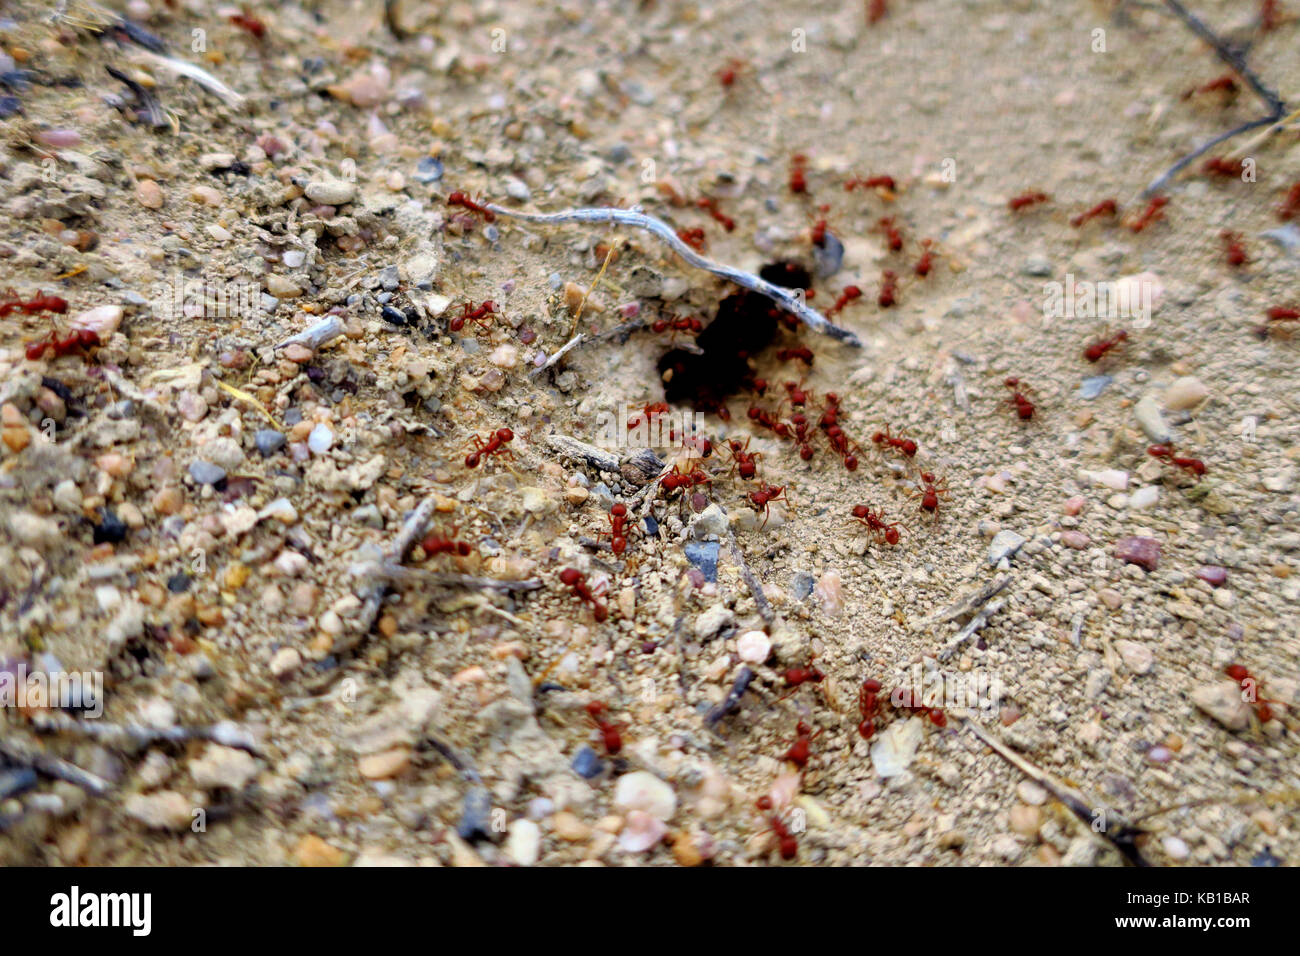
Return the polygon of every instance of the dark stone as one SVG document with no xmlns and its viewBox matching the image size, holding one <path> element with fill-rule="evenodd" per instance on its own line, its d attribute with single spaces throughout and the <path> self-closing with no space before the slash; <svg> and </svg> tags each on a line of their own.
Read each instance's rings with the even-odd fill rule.
<svg viewBox="0 0 1300 956">
<path fill-rule="evenodd" d="M 0 769 L 0 801 L 19 795 L 35 787 L 38 781 L 37 773 L 30 768 L 22 767 Z"/>
<path fill-rule="evenodd" d="M 593 779 L 604 771 L 604 763 L 590 746 L 584 746 L 578 751 L 573 760 L 571 766 L 574 772 L 585 779 Z"/>
<path fill-rule="evenodd" d="M 125 540 L 129 531 L 128 526 L 112 511 L 106 508 L 99 509 L 100 522 L 94 526 L 93 535 L 94 544 L 111 543 L 115 544 Z"/>
<path fill-rule="evenodd" d="M 705 577 L 707 582 L 717 582 L 717 571 L 720 546 L 718 542 L 687 542 L 683 550 L 688 559 Z"/>
<path fill-rule="evenodd" d="M 215 485 L 225 480 L 227 473 L 224 469 L 217 465 L 197 458 L 190 465 L 188 470 L 191 477 L 198 485 Z"/>
<path fill-rule="evenodd" d="M 489 792 L 485 788 L 479 787 L 467 792 L 463 803 L 461 819 L 457 826 L 457 833 L 463 839 L 470 842 L 491 838 L 491 818 L 492 806 Z"/>
<path fill-rule="evenodd" d="M 191 577 L 185 572 L 178 572 L 170 577 L 167 582 L 167 587 L 170 592 L 178 594 L 188 591 L 191 585 L 192 581 Z"/>
<path fill-rule="evenodd" d="M 284 434 L 274 429 L 259 429 L 254 436 L 255 445 L 263 457 L 268 457 L 278 451 L 285 445 L 287 440 Z"/>
</svg>

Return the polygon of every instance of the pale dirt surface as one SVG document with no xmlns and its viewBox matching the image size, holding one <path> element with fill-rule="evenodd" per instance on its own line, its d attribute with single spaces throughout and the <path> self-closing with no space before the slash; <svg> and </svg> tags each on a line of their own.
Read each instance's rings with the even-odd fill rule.
<svg viewBox="0 0 1300 956">
<path fill-rule="evenodd" d="M 773 790 L 801 831 L 797 864 L 1118 865 L 1121 858 L 962 728 L 961 711 L 924 730 L 908 769 L 886 780 L 858 730 L 857 687 L 869 676 L 892 688 L 912 663 L 1002 681 L 1001 705 L 974 719 L 1043 769 L 1128 818 L 1180 801 L 1296 789 L 1297 555 L 1295 342 L 1254 335 L 1268 305 L 1296 304 L 1296 248 L 1263 237 L 1300 165 L 1293 131 L 1258 147 L 1256 183 L 1186 177 L 1171 187 L 1165 218 L 1139 234 L 1105 219 L 1075 231 L 1068 218 L 1107 196 L 1135 215 L 1141 188 L 1196 142 L 1259 113 L 1255 99 L 1182 95 L 1224 72 L 1212 53 L 1169 17 L 1147 10 L 1120 24 L 1098 3 L 897 2 L 871 27 L 857 2 L 803 12 L 775 2 L 405 4 L 403 42 L 386 33 L 379 5 L 332 3 L 263 11 L 263 41 L 226 22 L 235 7 L 132 4 L 143 25 L 248 98 L 240 110 L 107 41 L 49 22 L 44 4 L 5 4 L 0 39 L 21 66 L 83 85 L 30 85 L 4 127 L 2 285 L 66 297 L 70 317 L 100 304 L 126 307 L 120 326 L 95 357 L 23 358 L 49 320 L 19 313 L 0 320 L 6 447 L 0 481 L 0 660 L 106 673 L 106 721 L 172 726 L 234 721 L 258 737 L 257 758 L 202 743 L 125 749 L 52 736 L 37 742 L 115 784 L 102 799 L 43 777 L 34 788 L 0 784 L 0 860 L 52 864 L 343 863 L 780 864 L 756 798 Z M 662 398 L 655 367 L 667 334 L 591 345 L 537 378 L 526 371 L 569 339 L 575 285 L 592 283 L 609 242 L 618 249 L 580 324 L 610 329 L 628 312 L 711 316 L 726 289 L 634 230 L 479 221 L 444 202 L 452 189 L 535 210 L 632 203 L 707 237 L 710 257 L 750 269 L 782 256 L 812 263 L 809 228 L 823 216 L 846 247 L 843 269 L 815 285 L 822 309 L 849 283 L 866 292 L 838 318 L 867 342 L 860 352 L 803 331 L 778 341 L 815 350 L 813 370 L 763 354 L 758 374 L 840 396 L 842 426 L 863 448 L 851 474 L 820 438 L 811 463 L 745 420 L 750 393 L 733 398 L 731 423 L 705 419 L 714 439 L 751 436 L 764 475 L 792 500 L 759 529 L 742 483 L 715 455 L 707 495 L 724 509 L 777 618 L 767 627 L 724 542 L 716 584 L 693 584 L 683 544 L 718 530 L 675 496 L 656 496 L 657 537 L 636 529 L 622 556 L 588 543 L 638 486 L 557 454 L 548 435 L 595 441 L 597 415 Z M 1156 864 L 1300 862 L 1294 805 L 1261 797 L 1164 813 L 1143 853 Z M 433 529 L 476 546 L 470 557 L 406 555 L 407 568 L 543 584 L 503 593 L 407 575 L 364 635 L 366 578 L 355 575 L 431 494 L 440 494 Z M 1106 281 L 1155 273 L 1165 291 L 1151 323 L 1098 367 L 1082 360 L 1084 346 L 1125 320 L 1043 319 L 1044 282 Z M 1249 3 L 1197 2 L 1209 22 L 1255 44 L 1250 60 L 1283 96 L 1300 91 L 1296 20 L 1260 36 Z M 156 285 L 173 276 L 294 291 L 236 316 L 164 309 Z M 932 658 L 965 621 L 926 620 L 1006 572 L 1005 606 L 947 663 Z M 1150 458 L 1133 408 L 1148 393 L 1206 477 L 1199 485 Z M 1224 725 L 1191 701 L 1241 662 L 1277 704 L 1267 724 L 1229 692 Z M 704 720 L 740 671 L 736 637 L 758 627 L 775 645 L 738 710 L 709 730 Z M 103 71 L 107 62 L 154 89 L 172 122 L 156 131 L 104 103 L 131 94 Z M 347 333 L 314 354 L 270 349 L 334 307 Z M 469 437 L 510 426 L 515 461 L 464 467 Z M 862 501 L 902 523 L 897 547 L 872 543 L 847 516 Z M 932 521 L 910 496 L 919 466 L 945 477 L 952 492 Z M 603 624 L 558 579 L 566 566 L 609 588 Z M 489 330 L 447 332 L 462 302 L 493 299 L 502 311 Z M 659 181 L 690 197 L 712 194 L 738 225 L 728 234 L 698 209 L 673 206 Z M 604 700 L 625 741 L 611 762 L 582 708 Z M 356 197 L 334 212 L 301 192 L 355 170 Z M 1155 571 L 1117 560 L 1116 542 L 1137 534 L 1161 543 Z M 868 438 L 885 423 L 922 446 L 915 463 L 879 452 Z M 802 718 L 819 731 L 801 781 L 782 759 Z M 260 401 L 291 444 L 264 457 L 253 442 L 268 417 L 218 380 Z M 1033 421 L 1018 421 L 1002 382 L 1014 375 L 1035 386 Z M 989 541 L 1001 529 L 1026 539 L 1002 570 L 988 564 Z M 124 541 L 95 545 L 91 531 L 106 506 L 129 526 Z M 783 671 L 812 661 L 827 677 L 784 698 Z M 897 195 L 843 190 L 853 175 L 892 174 Z M 1231 270 L 1218 232 L 1243 233 L 1251 262 Z M 875 303 L 882 268 L 903 275 L 897 308 Z M 570 768 L 584 745 L 602 754 L 605 772 L 585 780 Z M 668 784 L 646 789 L 619 800 L 618 779 L 642 770 Z M 227 469 L 224 491 L 195 484 L 196 458 Z M 787 189 L 791 155 L 808 155 L 807 195 Z M 5 709 L 5 736 L 31 743 L 27 714 Z M 416 329 L 379 318 L 387 299 L 419 314 Z M 893 254 L 874 225 L 895 217 L 908 243 Z M 922 236 L 936 240 L 932 274 L 912 275 Z M 1006 200 L 1032 189 L 1051 202 L 1013 216 Z M 1102 373 L 1113 379 L 1095 399 L 1080 397 L 1080 381 Z M 1089 477 L 1109 469 L 1129 473 L 1123 493 Z M 333 433 L 328 450 L 307 449 L 314 422 Z M 733 57 L 746 63 L 729 89 L 715 75 Z M 1204 564 L 1227 569 L 1218 589 L 1195 576 Z M 430 741 L 449 746 L 472 770 L 459 774 Z M 1137 510 L 1126 497 L 1156 487 L 1156 503 Z M 454 836 L 468 815 L 490 839 Z"/>
</svg>

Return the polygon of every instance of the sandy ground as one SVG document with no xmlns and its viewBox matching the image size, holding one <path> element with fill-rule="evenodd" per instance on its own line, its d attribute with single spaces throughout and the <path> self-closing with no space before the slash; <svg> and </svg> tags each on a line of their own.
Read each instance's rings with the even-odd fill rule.
<svg viewBox="0 0 1300 956">
<path fill-rule="evenodd" d="M 968 722 L 1080 794 L 1093 820 L 1133 819 L 1179 802 L 1206 801 L 1145 819 L 1144 858 L 1159 865 L 1296 863 L 1297 567 L 1295 342 L 1255 333 L 1269 306 L 1295 305 L 1300 236 L 1275 213 L 1300 171 L 1294 131 L 1253 147 L 1254 182 L 1191 173 L 1170 185 L 1163 218 L 1135 233 L 1142 188 L 1199 141 L 1261 113 L 1250 92 L 1183 95 L 1225 73 L 1211 51 L 1168 15 L 1144 9 L 1118 22 L 1107 4 L 898 0 L 872 25 L 860 3 L 514 3 L 402 5 L 396 41 L 373 3 L 259 9 L 260 39 L 206 0 L 119 10 L 244 97 L 224 101 L 140 52 L 29 3 L 4 6 L 0 45 L 30 80 L 12 87 L 0 164 L 2 285 L 68 300 L 56 328 L 95 327 L 99 348 L 27 358 L 52 318 L 17 310 L 0 321 L 5 443 L 0 485 L 0 660 L 6 668 L 102 675 L 105 723 L 137 729 L 234 727 L 238 740 L 95 741 L 34 706 L 3 708 L 7 747 L 44 748 L 106 781 L 104 796 L 17 766 L 0 771 L 0 859 L 54 864 L 782 864 L 782 831 L 798 865 L 1120 865 L 1120 854 L 968 729 Z M 710 257 L 751 271 L 782 257 L 812 266 L 818 219 L 845 251 L 810 303 L 825 310 L 852 284 L 864 292 L 836 317 L 865 347 L 787 329 L 752 363 L 768 394 L 736 393 L 729 423 L 707 414 L 712 481 L 684 494 L 562 454 L 554 436 L 599 442 L 600 417 L 661 400 L 666 331 L 594 340 L 533 375 L 572 335 L 663 317 L 711 317 L 730 288 L 630 227 L 491 222 L 446 201 L 453 189 L 531 211 L 634 204 L 684 230 L 703 228 Z M 1261 33 L 1251 3 L 1197 2 L 1208 22 L 1251 47 L 1250 61 L 1282 96 L 1300 88 L 1296 19 Z M 833 391 L 860 464 L 849 472 L 815 426 L 811 461 L 745 415 L 754 402 L 790 421 L 785 382 L 807 389 L 813 426 Z M 1160 293 L 1151 317 L 1045 316 L 1046 285 L 1141 276 Z M 881 702 L 870 742 L 860 732 L 859 686 L 877 678 L 886 697 L 918 673 L 955 689 L 993 682 L 973 709 L 949 700 L 942 725 Z M 760 453 L 760 479 L 785 490 L 763 524 L 722 447 L 733 436 Z M 468 543 L 470 554 L 383 554 L 422 502 L 437 537 Z M 942 611 L 1004 578 L 981 630 L 939 659 L 970 616 Z M 505 426 L 513 455 L 466 467 L 467 442 Z M 861 502 L 899 523 L 899 543 L 877 542 L 849 518 Z M 616 500 L 632 509 L 626 551 L 596 541 Z M 1207 466 L 1200 480 L 1145 453 L 1159 437 Z M 333 314 L 342 333 L 319 347 L 273 347 Z M 922 471 L 947 482 L 937 518 L 919 508 Z M 884 425 L 920 445 L 913 459 L 870 442 Z M 595 700 L 623 738 L 615 755 L 584 709 Z M 158 98 L 158 127 L 107 64 Z M 746 667 L 754 678 L 734 711 L 709 720 Z M 1123 327 L 1130 338 L 1094 365 L 1084 348 Z M 603 620 L 560 577 L 569 567 L 597 592 Z M 1006 377 L 1032 386 L 1033 418 L 1018 418 Z M 455 332 L 449 320 L 489 298 L 497 313 Z M 1109 197 L 1121 211 L 1074 229 L 1070 218 Z M 1242 234 L 1248 262 L 1227 264 L 1221 230 Z M 1133 537 L 1159 543 L 1158 560 L 1123 560 Z M 801 720 L 810 728 L 806 767 L 787 761 Z M 877 303 L 884 269 L 900 275 L 896 306 Z M 885 174 L 896 188 L 845 190 L 848 179 Z M 1224 674 L 1234 663 L 1251 674 L 1254 704 Z M 806 193 L 789 189 L 793 155 L 806 155 Z M 1014 213 L 1007 200 L 1030 190 L 1051 199 Z M 729 544 L 732 538 L 765 596 L 757 601 Z M 734 232 L 692 204 L 714 196 Z M 789 669 L 810 667 L 825 678 L 789 688 Z M 816 354 L 811 368 L 776 351 L 801 345 Z M 922 238 L 932 240 L 934 269 L 918 277 Z M 893 217 L 904 247 L 892 251 L 880 218 Z"/>
</svg>

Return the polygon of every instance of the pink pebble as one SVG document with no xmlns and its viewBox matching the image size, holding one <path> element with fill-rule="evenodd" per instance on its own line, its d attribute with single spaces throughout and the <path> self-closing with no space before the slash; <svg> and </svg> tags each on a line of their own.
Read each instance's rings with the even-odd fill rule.
<svg viewBox="0 0 1300 956">
<path fill-rule="evenodd" d="M 1075 496 L 1068 499 L 1064 504 L 1063 509 L 1063 513 L 1068 516 L 1074 516 L 1080 514 L 1086 505 L 1086 499 L 1081 496 Z"/>
<path fill-rule="evenodd" d="M 1197 577 L 1209 584 L 1215 587 L 1221 586 L 1226 582 L 1228 574 L 1226 569 L 1220 566 L 1202 566 L 1195 572 Z"/>
<path fill-rule="evenodd" d="M 640 306 L 639 302 L 630 302 L 620 306 L 620 314 L 625 319 L 630 319 L 636 317 L 640 311 Z"/>
<path fill-rule="evenodd" d="M 39 143 L 57 148 L 76 146 L 82 142 L 81 134 L 77 131 L 72 129 L 50 129 L 38 132 L 35 137 Z"/>
<path fill-rule="evenodd" d="M 1142 536 L 1131 536 L 1122 539 L 1116 543 L 1115 556 L 1125 562 L 1139 565 L 1150 571 L 1154 571 L 1158 565 L 1161 551 L 1160 544 L 1156 539 Z"/>
<path fill-rule="evenodd" d="M 1081 550 L 1087 547 L 1090 543 L 1090 539 L 1087 534 L 1073 530 L 1062 531 L 1061 538 L 1061 542 L 1067 547 L 1077 550 Z"/>
</svg>

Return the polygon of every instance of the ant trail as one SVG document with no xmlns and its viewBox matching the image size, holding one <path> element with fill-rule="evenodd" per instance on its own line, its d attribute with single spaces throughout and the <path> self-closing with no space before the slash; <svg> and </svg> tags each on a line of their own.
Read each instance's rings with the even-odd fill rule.
<svg viewBox="0 0 1300 956">
<path fill-rule="evenodd" d="M 1092 832 L 1103 838 L 1131 865 L 1138 867 L 1151 866 L 1137 848 L 1136 838 L 1148 831 L 1123 820 L 1113 811 L 1096 802 L 1089 801 L 1078 791 L 1060 782 L 980 727 L 971 718 L 962 718 L 964 728 L 1031 780 L 1039 784 L 1063 804 Z M 1100 829 L 1095 828 L 1100 815 L 1102 825 Z"/>
<path fill-rule="evenodd" d="M 1269 110 L 1266 116 L 1250 121 L 1210 139 L 1179 160 L 1143 190 L 1142 196 L 1149 197 L 1161 191 L 1176 175 L 1201 156 L 1219 144 L 1250 130 L 1266 126 L 1271 127 L 1265 135 L 1269 135 L 1285 126 L 1288 120 L 1286 103 L 1246 64 L 1245 54 L 1222 39 L 1198 17 L 1187 9 L 1180 0 L 1164 0 L 1166 6 L 1194 33 L 1214 50 L 1217 56 L 1242 78 Z"/>
<path fill-rule="evenodd" d="M 855 347 L 862 347 L 863 343 L 855 333 L 832 323 L 819 312 L 808 306 L 790 290 L 773 284 L 754 274 L 719 263 L 699 254 L 678 238 L 673 229 L 661 220 L 633 209 L 601 208 L 583 208 L 551 213 L 531 213 L 512 210 L 487 202 L 485 208 L 496 214 L 539 223 L 567 223 L 571 222 L 618 223 L 645 230 L 655 235 L 688 264 L 712 273 L 735 284 L 767 297 L 816 331 Z"/>
</svg>

